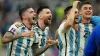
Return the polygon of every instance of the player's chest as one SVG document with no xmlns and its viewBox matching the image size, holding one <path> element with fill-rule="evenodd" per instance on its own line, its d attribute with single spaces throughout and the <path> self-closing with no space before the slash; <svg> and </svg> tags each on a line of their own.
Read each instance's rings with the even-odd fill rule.
<svg viewBox="0 0 100 56">
<path fill-rule="evenodd" d="M 79 27 L 78 31 L 79 30 L 81 38 L 82 37 L 88 37 L 92 31 L 94 26 L 91 24 L 79 24 L 78 28 Z"/>
</svg>

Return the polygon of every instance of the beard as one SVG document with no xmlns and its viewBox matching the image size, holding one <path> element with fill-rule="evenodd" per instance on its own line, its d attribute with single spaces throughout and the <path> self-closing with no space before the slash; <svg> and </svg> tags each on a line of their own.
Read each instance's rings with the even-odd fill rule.
<svg viewBox="0 0 100 56">
<path fill-rule="evenodd" d="M 74 24 L 78 24 L 79 22 L 78 21 L 78 17 L 77 17 L 75 18 L 74 19 Z"/>
<path fill-rule="evenodd" d="M 44 20 L 44 24 L 47 26 L 51 24 L 49 23 L 48 20 Z"/>
<path fill-rule="evenodd" d="M 35 25 L 35 20 L 31 19 L 28 19 L 28 21 L 31 25 Z"/>
</svg>

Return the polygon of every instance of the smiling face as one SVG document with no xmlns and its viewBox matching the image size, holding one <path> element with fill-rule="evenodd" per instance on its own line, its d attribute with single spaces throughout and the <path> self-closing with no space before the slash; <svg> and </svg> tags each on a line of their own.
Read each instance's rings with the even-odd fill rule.
<svg viewBox="0 0 100 56">
<path fill-rule="evenodd" d="M 52 16 L 51 12 L 48 8 L 44 8 L 39 15 L 40 15 L 40 17 L 44 22 L 45 25 L 50 25 L 52 22 Z"/>
<path fill-rule="evenodd" d="M 81 13 L 83 18 L 90 18 L 92 16 L 93 12 L 92 5 L 88 4 L 84 4 L 81 8 L 80 13 Z"/>
</svg>

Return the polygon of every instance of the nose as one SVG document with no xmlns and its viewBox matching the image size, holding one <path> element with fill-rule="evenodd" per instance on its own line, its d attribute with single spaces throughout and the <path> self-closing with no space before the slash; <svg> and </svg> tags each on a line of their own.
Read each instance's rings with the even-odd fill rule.
<svg viewBox="0 0 100 56">
<path fill-rule="evenodd" d="M 33 14 L 34 15 L 36 15 L 35 11 Z"/>
<path fill-rule="evenodd" d="M 52 16 L 51 12 L 50 15 L 51 16 Z"/>
</svg>

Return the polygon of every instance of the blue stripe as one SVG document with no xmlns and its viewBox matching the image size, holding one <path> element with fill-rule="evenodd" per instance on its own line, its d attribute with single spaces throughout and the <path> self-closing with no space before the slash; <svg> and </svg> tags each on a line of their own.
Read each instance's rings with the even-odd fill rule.
<svg viewBox="0 0 100 56">
<path fill-rule="evenodd" d="M 39 27 L 34 28 L 36 29 L 38 35 L 40 36 L 41 35 L 40 32 L 42 31 L 42 36 L 40 47 L 43 47 L 45 44 L 46 39 L 45 41 L 46 35 L 44 30 L 43 32 Z M 40 29 L 41 31 L 38 30 Z"/>
<path fill-rule="evenodd" d="M 45 44 L 45 40 L 46 36 L 44 31 L 42 34 L 42 37 L 40 46 L 43 47 Z"/>
<path fill-rule="evenodd" d="M 31 39 L 27 39 L 27 47 L 26 47 L 24 52 L 25 54 L 25 56 L 27 55 L 29 47 L 30 47 L 30 43 Z M 31 37 L 30 36 L 30 38 L 31 38 Z"/>
<path fill-rule="evenodd" d="M 76 47 L 75 56 L 78 56 L 78 53 L 80 45 L 80 25 L 78 23 L 78 31 L 76 33 L 76 37 L 75 44 L 76 42 L 75 47 Z"/>
<path fill-rule="evenodd" d="M 59 33 L 58 35 L 58 39 L 59 49 L 60 51 L 59 56 L 63 55 L 61 54 L 62 52 L 63 44 L 61 40 Z"/>
<path fill-rule="evenodd" d="M 87 40 L 88 36 L 89 38 L 90 33 L 89 28 L 89 24 L 84 24 L 85 28 L 84 33 L 85 31 L 84 39 L 85 37 L 84 47 L 85 47 Z"/>
<path fill-rule="evenodd" d="M 71 28 L 69 36 L 69 40 L 70 50 L 69 55 L 72 56 L 73 56 L 73 38 L 74 32 L 73 34 L 72 28 Z"/>
<path fill-rule="evenodd" d="M 40 36 L 39 29 L 38 27 L 35 27 L 35 29 L 36 31 L 35 31 L 35 40 L 34 40 L 34 43 L 36 43 L 37 39 L 38 36 Z M 36 34 L 36 33 L 38 33 Z M 37 35 L 38 34 L 38 36 Z"/>
<path fill-rule="evenodd" d="M 15 52 L 15 56 L 20 56 L 21 51 L 21 47 L 23 43 L 23 38 L 19 38 L 17 44 Z M 22 27 L 21 32 L 24 32 L 25 28 L 23 28 Z"/>
<path fill-rule="evenodd" d="M 37 33 L 38 33 L 38 36 L 40 36 L 39 28 L 37 27 L 35 28 Z"/>
</svg>

